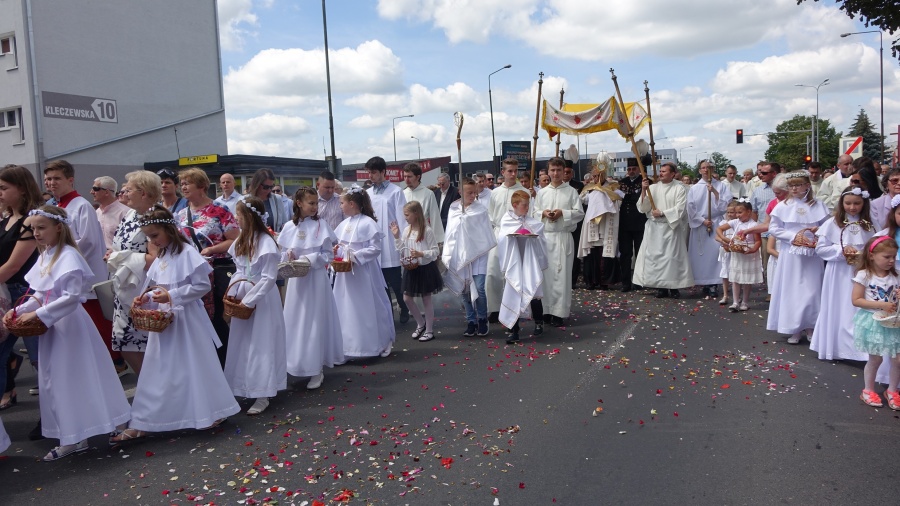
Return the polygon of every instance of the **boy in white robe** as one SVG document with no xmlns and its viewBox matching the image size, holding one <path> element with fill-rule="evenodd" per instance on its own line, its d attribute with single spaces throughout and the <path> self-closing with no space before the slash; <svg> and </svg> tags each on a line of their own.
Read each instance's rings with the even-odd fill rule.
<svg viewBox="0 0 900 506">
<path fill-rule="evenodd" d="M 459 296 L 466 310 L 467 328 L 463 335 L 469 337 L 474 335 L 485 336 L 489 330 L 485 287 L 488 253 L 495 248 L 497 242 L 491 224 L 487 208 L 481 201 L 477 200 L 478 184 L 470 179 L 464 179 L 462 186 L 462 198 L 451 204 L 448 214 L 447 227 L 442 260 L 448 271 L 444 275 L 445 286 Z"/>
<path fill-rule="evenodd" d="M 440 216 L 440 210 L 433 191 L 426 186 L 421 184 L 422 171 L 417 163 L 408 163 L 404 168 L 404 178 L 407 186 L 403 191 L 406 202 L 415 201 L 419 202 L 422 207 L 427 226 L 432 228 L 436 241 L 440 244 L 444 244 L 444 228 Z"/>
<path fill-rule="evenodd" d="M 565 162 L 562 158 L 554 157 L 548 161 L 548 173 L 552 182 L 539 193 L 535 200 L 532 216 L 543 223 L 547 252 L 548 266 L 544 273 L 544 293 L 548 302 L 544 318 L 545 322 L 557 327 L 565 325 L 564 318 L 569 317 L 571 306 L 572 280 L 571 274 L 574 261 L 574 242 L 572 234 L 584 216 L 584 211 L 577 191 L 563 180 Z"/>
<path fill-rule="evenodd" d="M 503 161 L 501 174 L 504 178 L 503 184 L 491 190 L 488 211 L 496 237 L 499 239 L 499 229 L 502 218 L 512 209 L 511 198 L 514 192 L 520 190 L 528 192 L 516 179 L 518 170 L 518 161 L 514 159 L 507 159 Z M 489 316 L 490 321 L 495 321 L 496 315 L 500 309 L 504 281 L 495 249 L 489 255 L 486 283 L 486 288 Z"/>
<path fill-rule="evenodd" d="M 715 230 L 724 217 L 728 205 L 732 200 L 731 190 L 725 183 L 711 179 L 711 173 L 714 169 L 713 163 L 703 159 L 699 169 L 701 180 L 690 187 L 687 199 L 687 214 L 690 226 L 689 245 L 688 249 L 691 268 L 696 284 L 703 286 L 703 295 L 718 299 L 718 284 L 721 280 L 718 260 L 719 246 L 716 240 Z"/>
</svg>

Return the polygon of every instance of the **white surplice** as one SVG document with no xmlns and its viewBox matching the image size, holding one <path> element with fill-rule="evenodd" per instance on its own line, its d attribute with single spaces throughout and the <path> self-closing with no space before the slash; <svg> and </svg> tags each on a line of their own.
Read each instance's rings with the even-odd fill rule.
<svg viewBox="0 0 900 506">
<path fill-rule="evenodd" d="M 687 248 L 688 226 L 686 214 L 687 186 L 676 181 L 667 184 L 660 182 L 650 185 L 649 190 L 657 209 L 663 212 L 663 216 L 658 218 L 652 217 L 649 199 L 642 195 L 637 204 L 638 211 L 648 214 L 648 219 L 645 224 L 644 237 L 636 259 L 632 282 L 637 285 L 653 288 L 666 289 L 676 289 L 694 286 L 694 282 Z M 710 257 L 711 262 L 718 257 Z"/>
<path fill-rule="evenodd" d="M 815 254 L 815 249 L 791 245 L 798 232 L 805 228 L 816 227 L 826 222 L 830 217 L 824 205 L 817 200 L 810 204 L 794 198 L 789 198 L 777 204 L 770 215 L 769 234 L 775 236 L 778 242 L 779 257 L 773 285 L 766 329 L 785 334 L 792 334 L 814 327 L 819 313 L 824 265 L 824 261 Z"/>
<path fill-rule="evenodd" d="M 132 405 L 132 420 L 128 427 L 138 430 L 155 432 L 208 427 L 218 420 L 237 413 L 240 409 L 222 370 L 216 351 L 221 344 L 200 298 L 212 289 L 208 276 L 213 269 L 194 247 L 185 244 L 181 253 L 169 251 L 154 260 L 147 274 L 147 286 L 163 286 L 169 293 L 172 302 L 167 304 L 144 303 L 145 308 L 171 309 L 174 314 L 173 321 L 163 332 L 149 332 L 147 346 Z"/>
<path fill-rule="evenodd" d="M 713 180 L 712 185 L 718 193 L 718 196 L 708 190 L 706 181 L 702 180 L 690 187 L 687 198 L 687 213 L 690 229 L 688 250 L 693 277 L 696 285 L 716 285 L 721 282 L 720 267 L 717 261 L 720 245 L 716 240 L 715 229 L 716 224 L 722 220 L 725 214 L 727 206 L 732 201 L 732 194 L 730 189 L 724 182 Z M 708 218 L 711 222 L 709 230 L 702 223 Z"/>
<path fill-rule="evenodd" d="M 618 243 L 619 211 L 624 193 L 619 190 L 615 190 L 618 199 L 614 201 L 604 190 L 587 187 L 585 192 L 580 196 L 582 203 L 587 205 L 576 254 L 577 258 L 586 258 L 590 253 L 592 247 L 603 247 L 603 252 L 602 256 L 608 258 L 616 258 Z"/>
<path fill-rule="evenodd" d="M 231 278 L 232 282 L 246 278 L 250 283 L 239 282 L 230 288 L 229 295 L 236 297 L 246 306 L 255 308 L 249 319 L 231 318 L 230 328 L 224 373 L 235 396 L 250 398 L 274 397 L 278 390 L 286 389 L 286 354 L 284 313 L 276 280 L 281 254 L 275 240 L 266 233 L 259 233 L 255 239 L 255 248 L 252 258 L 237 255 L 235 243 L 230 246 L 229 253 L 235 261 L 236 270 Z"/>
<path fill-rule="evenodd" d="M 401 231 L 407 226 L 403 211 L 406 201 L 402 190 L 396 185 L 385 180 L 383 189 L 373 186 L 366 191 L 369 195 L 377 222 L 373 222 L 381 233 L 380 240 L 380 268 L 400 267 L 400 254 L 394 246 L 393 237 L 390 231 L 390 224 L 395 221 Z M 340 233 L 336 230 L 338 237 L 342 237 Z"/>
<path fill-rule="evenodd" d="M 323 372 L 323 367 L 331 367 L 345 362 L 341 325 L 326 268 L 333 259 L 333 245 L 337 242 L 337 238 L 327 222 L 322 219 L 305 218 L 295 225 L 293 221 L 286 223 L 278 239 L 283 251 L 283 260 L 306 258 L 310 263 L 310 270 L 306 276 L 287 279 L 283 318 L 286 331 L 287 351 L 287 373 L 299 377 L 311 377 Z"/>
<path fill-rule="evenodd" d="M 82 305 L 91 289 L 94 277 L 88 264 L 75 248 L 63 244 L 58 260 L 50 267 L 56 247 L 43 252 L 25 278 L 41 305 L 31 297 L 16 310 L 19 314 L 34 311 L 49 330 L 40 337 L 40 357 L 38 368 L 39 401 L 43 436 L 59 440 L 61 445 L 75 444 L 91 436 L 112 432 L 120 424 L 127 422 L 130 417 L 130 408 L 102 338 Z"/>
<path fill-rule="evenodd" d="M 495 238 L 499 239 L 499 229 L 501 221 L 508 211 L 512 210 L 511 199 L 513 193 L 518 190 L 527 191 L 517 180 L 513 186 L 500 185 L 491 190 L 488 206 L 488 212 L 494 231 Z M 488 258 L 488 265 L 485 288 L 489 313 L 499 312 L 504 288 L 504 279 L 500 269 L 500 265 L 497 255 L 497 249 L 495 248 L 490 251 Z M 479 194 L 479 199 L 483 198 Z"/>
<path fill-rule="evenodd" d="M 488 213 L 487 206 L 477 200 L 463 209 L 461 199 L 451 204 L 448 216 L 442 260 L 447 269 L 443 276 L 446 287 L 459 296 L 468 291 L 473 301 L 477 299 L 477 290 L 469 290 L 473 282 L 473 275 L 486 275 L 488 253 L 495 248 L 497 242 Z"/>
<path fill-rule="evenodd" d="M 343 353 L 348 358 L 377 357 L 392 344 L 396 337 L 391 305 L 386 292 L 386 286 L 379 261 L 383 256 L 381 250 L 384 239 L 383 234 L 377 223 L 367 216 L 360 214 L 345 219 L 335 232 L 343 253 L 349 250 L 349 259 L 353 263 L 351 272 L 337 272 L 333 293 L 339 317 L 343 340 Z M 390 249 L 400 257 L 393 243 L 393 237 L 390 233 Z"/>
<path fill-rule="evenodd" d="M 841 245 L 842 233 L 844 246 L 852 246 L 858 251 L 862 251 L 865 244 L 874 234 L 874 230 L 866 230 L 858 224 L 848 224 L 841 229 L 834 219 L 830 219 L 817 230 L 818 241 L 816 247 L 816 254 L 826 262 L 821 292 L 820 309 L 810 341 L 811 350 L 818 352 L 818 357 L 823 360 L 833 360 L 844 359 L 864 361 L 868 359 L 868 355 L 855 349 L 853 335 L 854 329 L 853 318 L 858 308 L 853 306 L 851 296 L 853 284 L 852 279 L 856 272 L 855 267 L 848 264 Z M 859 218 L 847 215 L 849 222 L 857 222 Z"/>
<path fill-rule="evenodd" d="M 442 222 L 440 218 L 440 209 L 434 195 L 433 191 L 421 183 L 415 190 L 408 187 L 402 190 L 407 203 L 411 201 L 417 201 L 422 206 L 427 225 L 432 228 L 435 239 L 438 243 L 443 243 L 445 234 Z"/>
<path fill-rule="evenodd" d="M 498 230 L 499 238 L 496 250 L 499 258 L 499 265 L 504 277 L 504 287 L 498 321 L 508 328 L 512 328 L 521 316 L 526 317 L 530 316 L 530 303 L 532 299 L 541 299 L 543 295 L 544 276 L 548 263 L 543 233 L 544 229 L 543 223 L 529 216 L 518 216 L 512 211 L 508 211 L 501 220 Z M 536 237 L 523 237 L 514 235 L 522 227 L 536 235 Z M 543 315 L 532 315 L 537 321 Z"/>
<path fill-rule="evenodd" d="M 70 228 L 73 233 L 76 243 L 81 254 L 92 270 L 92 285 L 108 279 L 108 270 L 103 258 L 107 249 L 101 225 L 97 217 L 96 210 L 84 197 L 78 196 L 69 201 L 65 209 L 70 221 Z M 90 299 L 96 298 L 92 291 L 86 297 Z"/>
<path fill-rule="evenodd" d="M 584 217 L 584 210 L 577 191 L 567 183 L 563 182 L 558 186 L 549 185 L 540 191 L 534 201 L 532 216 L 543 222 L 548 265 L 544 273 L 543 296 L 544 313 L 566 319 L 571 312 L 572 273 L 575 251 L 574 241 L 572 235 L 578 224 Z M 555 221 L 541 217 L 544 210 L 562 210 L 562 216 Z"/>
</svg>

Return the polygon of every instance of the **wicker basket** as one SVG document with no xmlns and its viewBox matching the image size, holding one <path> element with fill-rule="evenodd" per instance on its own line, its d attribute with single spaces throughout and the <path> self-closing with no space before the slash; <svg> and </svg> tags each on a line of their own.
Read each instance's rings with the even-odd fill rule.
<svg viewBox="0 0 900 506">
<path fill-rule="evenodd" d="M 804 228 L 799 231 L 795 236 L 791 243 L 791 244 L 795 246 L 811 248 L 815 248 L 817 240 L 812 228 Z"/>
<path fill-rule="evenodd" d="M 728 244 L 727 249 L 732 252 L 739 253 L 743 254 L 748 252 L 750 248 L 750 244 L 745 240 L 737 239 L 739 238 L 735 237 Z"/>
<path fill-rule="evenodd" d="M 174 319 L 174 313 L 169 310 L 142 309 L 135 305 L 131 309 L 131 315 L 133 322 L 135 328 L 146 332 L 162 332 L 171 324 Z M 170 295 L 166 289 L 160 286 L 151 286 L 141 294 L 141 298 L 148 293 L 154 290 L 159 289 L 167 295 Z"/>
<path fill-rule="evenodd" d="M 400 261 L 401 265 L 407 270 L 414 270 L 419 267 L 419 263 L 418 258 L 412 256 L 412 248 L 408 247 L 404 247 L 399 251 L 400 255 Z"/>
<path fill-rule="evenodd" d="M 12 316 L 7 324 L 7 328 L 12 335 L 20 337 L 30 337 L 42 335 L 48 331 L 48 327 L 37 317 L 27 322 L 20 322 L 16 316 L 15 308 L 22 304 L 26 297 L 34 298 L 41 306 L 40 300 L 32 294 L 26 294 L 19 298 L 14 307 Z"/>
<path fill-rule="evenodd" d="M 843 242 L 843 239 L 845 231 L 855 224 L 862 227 L 868 231 L 867 222 L 855 222 L 853 223 L 846 224 L 841 231 L 839 240 L 842 252 L 844 255 L 846 262 L 850 265 L 854 265 L 859 257 L 859 252 L 852 254 L 843 253 L 846 247 Z"/>
<path fill-rule="evenodd" d="M 309 261 L 306 257 L 299 258 L 301 259 L 278 263 L 278 276 L 281 278 L 286 279 L 305 276 L 309 273 L 311 265 Z"/>
<path fill-rule="evenodd" d="M 351 251 L 348 247 L 345 251 L 343 257 L 337 257 L 331 262 L 331 266 L 335 273 L 343 273 L 352 272 Z"/>
<path fill-rule="evenodd" d="M 873 318 L 882 326 L 888 328 L 900 328 L 900 313 L 895 311 L 891 312 L 887 311 L 878 311 L 873 314 Z"/>
<path fill-rule="evenodd" d="M 224 309 L 224 315 L 244 320 L 249 319 L 255 309 L 242 304 L 242 301 L 233 296 L 228 295 L 229 292 L 234 285 L 241 282 L 247 282 L 254 286 L 254 283 L 245 278 L 240 278 L 232 281 L 227 288 L 223 299 Z"/>
</svg>

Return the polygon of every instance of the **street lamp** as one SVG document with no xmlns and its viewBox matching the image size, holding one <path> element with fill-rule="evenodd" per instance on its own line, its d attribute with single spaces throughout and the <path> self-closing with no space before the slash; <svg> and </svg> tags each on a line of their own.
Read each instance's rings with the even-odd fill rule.
<svg viewBox="0 0 900 506">
<path fill-rule="evenodd" d="M 699 162 L 699 156 L 702 154 L 709 154 L 709 152 L 698 152 L 695 157 L 695 168 Z"/>
<path fill-rule="evenodd" d="M 682 155 L 684 150 L 692 148 L 693 147 L 692 145 L 680 149 L 679 151 L 678 160 L 679 162 L 683 161 Z"/>
<path fill-rule="evenodd" d="M 416 140 L 417 141 L 418 153 L 418 159 L 421 160 L 421 154 L 420 139 L 415 136 L 411 136 L 411 138 Z"/>
<path fill-rule="evenodd" d="M 881 159 L 879 160 L 879 164 L 884 163 L 885 139 L 884 114 L 884 90 L 883 67 L 883 33 L 879 30 L 873 30 L 871 31 L 867 31 L 844 33 L 840 35 L 843 38 L 857 34 L 878 33 L 880 38 L 880 55 L 879 59 L 880 65 L 880 85 L 881 129 Z"/>
<path fill-rule="evenodd" d="M 813 151 L 815 157 L 815 161 L 819 162 L 819 128 L 818 121 L 819 109 L 818 105 L 819 89 L 822 86 L 830 84 L 830 79 L 826 79 L 816 86 L 801 84 L 796 84 L 797 87 L 805 87 L 814 88 L 816 91 L 816 110 L 813 135 L 815 144 L 815 149 Z"/>
<path fill-rule="evenodd" d="M 393 142 L 394 152 L 394 161 L 397 161 L 396 138 L 396 134 L 395 123 L 396 119 L 409 118 L 414 117 L 414 114 L 404 115 L 405 116 L 394 117 L 392 120 Z"/>
<path fill-rule="evenodd" d="M 497 157 L 496 148 L 496 142 L 494 130 L 494 125 L 492 103 L 491 78 L 492 75 L 505 69 L 511 68 L 511 64 L 508 64 L 503 67 L 489 74 L 488 78 L 489 82 L 489 100 L 492 135 L 493 156 L 492 165 Z"/>
</svg>

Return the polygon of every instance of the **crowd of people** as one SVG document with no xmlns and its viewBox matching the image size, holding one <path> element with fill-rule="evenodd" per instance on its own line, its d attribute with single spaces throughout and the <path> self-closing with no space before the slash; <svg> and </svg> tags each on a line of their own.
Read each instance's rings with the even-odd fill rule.
<svg viewBox="0 0 900 506">
<path fill-rule="evenodd" d="M 210 198 L 208 174 L 199 168 L 128 172 L 121 189 L 112 177 L 97 177 L 91 188 L 94 206 L 74 190 L 75 168 L 60 159 L 44 168 L 45 199 L 30 171 L 17 165 L 0 169 L 0 301 L 6 338 L 0 342 L 0 411 L 17 406 L 16 376 L 25 359 L 13 351 L 17 327 L 44 325 L 41 335 L 23 338 L 29 362 L 37 369 L 41 417 L 29 438 L 60 440 L 43 459 L 49 462 L 88 449 L 87 438 L 108 432 L 111 446 L 139 440 L 154 432 L 215 427 L 241 410 L 236 398 L 252 400 L 247 415 L 261 414 L 291 376 L 309 378 L 308 389 L 322 386 L 325 370 L 350 360 L 390 356 L 397 334 L 394 305 L 401 325 L 414 320 L 411 338 L 424 343 L 436 338 L 433 296 L 448 288 L 459 300 L 468 336 L 488 336 L 491 323 L 503 325 L 508 345 L 520 343 L 523 322 L 532 321 L 530 336 L 542 335 L 545 325 L 564 327 L 570 315 L 573 289 L 581 279 L 587 289 L 655 290 L 656 298 L 681 298 L 681 290 L 699 286 L 703 296 L 735 312 L 750 311 L 752 286 L 766 284 L 770 296 L 767 329 L 785 334 L 790 345 L 808 339 L 821 359 L 866 360 L 863 403 L 882 406 L 875 382 L 888 383 L 884 396 L 891 409 L 900 410 L 900 316 L 896 313 L 900 284 L 895 267 L 900 225 L 900 168 L 882 172 L 870 159 L 841 156 L 834 174 L 824 180 L 820 166 L 784 174 L 777 163 L 760 162 L 754 177 L 739 182 L 731 165 L 719 181 L 711 161 L 699 163 L 700 181 L 686 186 L 673 162 L 662 163 L 656 183 L 640 176 L 637 159 L 629 159 L 625 177 L 608 180 L 608 160 L 600 160 L 582 182 L 575 180 L 572 162 L 552 157 L 534 184 L 513 159 L 503 160 L 500 175 L 478 174 L 453 187 L 448 174 L 440 174 L 434 188 L 422 184 L 422 170 L 415 162 L 404 166 L 405 189 L 386 180 L 386 162 L 378 156 L 367 161 L 368 182 L 343 188 L 330 172 L 285 198 L 271 169 L 258 169 L 241 195 L 231 174 L 221 175 L 222 196 Z M 136 373 L 138 380 L 130 405 L 116 375 Z M 10 443 L 0 423 L 0 452 Z"/>
</svg>

